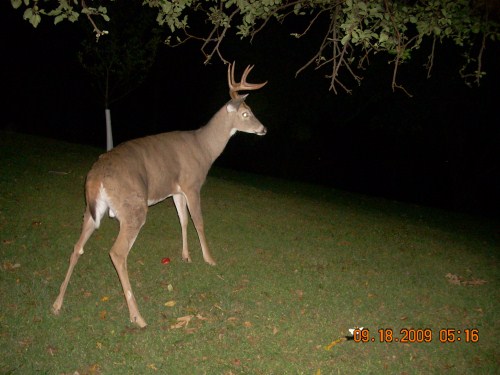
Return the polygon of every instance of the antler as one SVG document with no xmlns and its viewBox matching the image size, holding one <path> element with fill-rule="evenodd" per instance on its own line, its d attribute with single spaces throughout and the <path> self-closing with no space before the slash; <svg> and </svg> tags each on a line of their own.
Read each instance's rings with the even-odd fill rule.
<svg viewBox="0 0 500 375">
<path fill-rule="evenodd" d="M 228 83 L 230 91 L 230 95 L 232 99 L 237 99 L 243 97 L 238 94 L 238 91 L 245 91 L 256 90 L 261 88 L 268 83 L 267 82 L 255 84 L 245 82 L 248 75 L 253 68 L 253 65 L 248 65 L 243 73 L 240 83 L 236 83 L 234 79 L 235 62 L 232 64 L 229 63 L 228 70 Z"/>
</svg>

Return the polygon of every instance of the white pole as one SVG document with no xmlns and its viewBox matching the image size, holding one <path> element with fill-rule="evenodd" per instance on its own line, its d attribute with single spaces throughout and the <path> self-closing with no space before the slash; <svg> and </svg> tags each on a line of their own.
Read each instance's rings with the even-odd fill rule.
<svg viewBox="0 0 500 375">
<path fill-rule="evenodd" d="M 112 127 L 111 126 L 111 118 L 110 109 L 105 109 L 106 125 L 106 137 L 107 151 L 111 150 L 113 147 Z"/>
</svg>

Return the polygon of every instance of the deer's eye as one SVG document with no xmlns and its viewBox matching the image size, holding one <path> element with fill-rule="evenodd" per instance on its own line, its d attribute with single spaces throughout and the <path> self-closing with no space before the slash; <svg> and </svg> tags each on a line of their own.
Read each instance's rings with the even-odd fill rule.
<svg viewBox="0 0 500 375">
<path fill-rule="evenodd" d="M 247 118 L 251 115 L 247 112 L 243 112 L 242 115 L 242 117 Z"/>
</svg>

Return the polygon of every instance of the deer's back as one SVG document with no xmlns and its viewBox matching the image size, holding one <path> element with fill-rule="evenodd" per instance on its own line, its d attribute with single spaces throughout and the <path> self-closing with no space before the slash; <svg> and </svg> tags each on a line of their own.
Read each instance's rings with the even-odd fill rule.
<svg viewBox="0 0 500 375">
<path fill-rule="evenodd" d="M 200 146 L 196 140 L 195 132 L 185 132 L 177 131 L 135 139 L 122 144 L 99 157 L 87 175 L 87 184 L 102 185 L 109 195 L 118 192 L 122 195 L 132 193 L 141 195 L 149 201 L 159 201 L 173 194 L 192 188 L 200 189 L 203 183 L 211 163 L 207 163 L 206 159 L 200 150 Z"/>
</svg>

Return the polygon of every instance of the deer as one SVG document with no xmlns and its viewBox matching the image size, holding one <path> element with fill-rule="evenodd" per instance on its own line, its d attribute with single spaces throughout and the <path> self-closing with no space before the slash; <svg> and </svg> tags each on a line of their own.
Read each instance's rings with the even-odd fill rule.
<svg viewBox="0 0 500 375">
<path fill-rule="evenodd" d="M 235 64 L 228 64 L 227 74 L 230 99 L 210 120 L 206 125 L 196 130 L 168 132 L 127 141 L 101 155 L 91 168 L 86 177 L 85 188 L 86 207 L 84 212 L 81 234 L 71 253 L 68 269 L 65 278 L 60 287 L 60 291 L 52 307 L 52 312 L 56 315 L 60 314 L 66 290 L 75 266 L 84 251 L 84 246 L 95 230 L 99 228 L 101 220 L 106 213 L 119 221 L 119 231 L 116 239 L 110 250 L 109 255 L 118 275 L 128 307 L 131 322 L 142 328 L 148 325 L 141 315 L 131 286 L 127 269 L 127 257 L 146 219 L 148 208 L 172 196 L 181 227 L 182 243 L 182 261 L 191 262 L 187 240 L 188 210 L 198 235 L 204 261 L 213 266 L 217 265 L 207 245 L 200 201 L 200 190 L 213 163 L 223 151 L 230 138 L 238 131 L 262 136 L 267 133 L 267 129 L 254 115 L 245 101 L 248 94 L 241 95 L 239 91 L 248 91 L 260 89 L 268 83 L 247 83 L 247 77 L 254 66 L 247 65 L 238 84 L 234 77 Z"/>
</svg>

